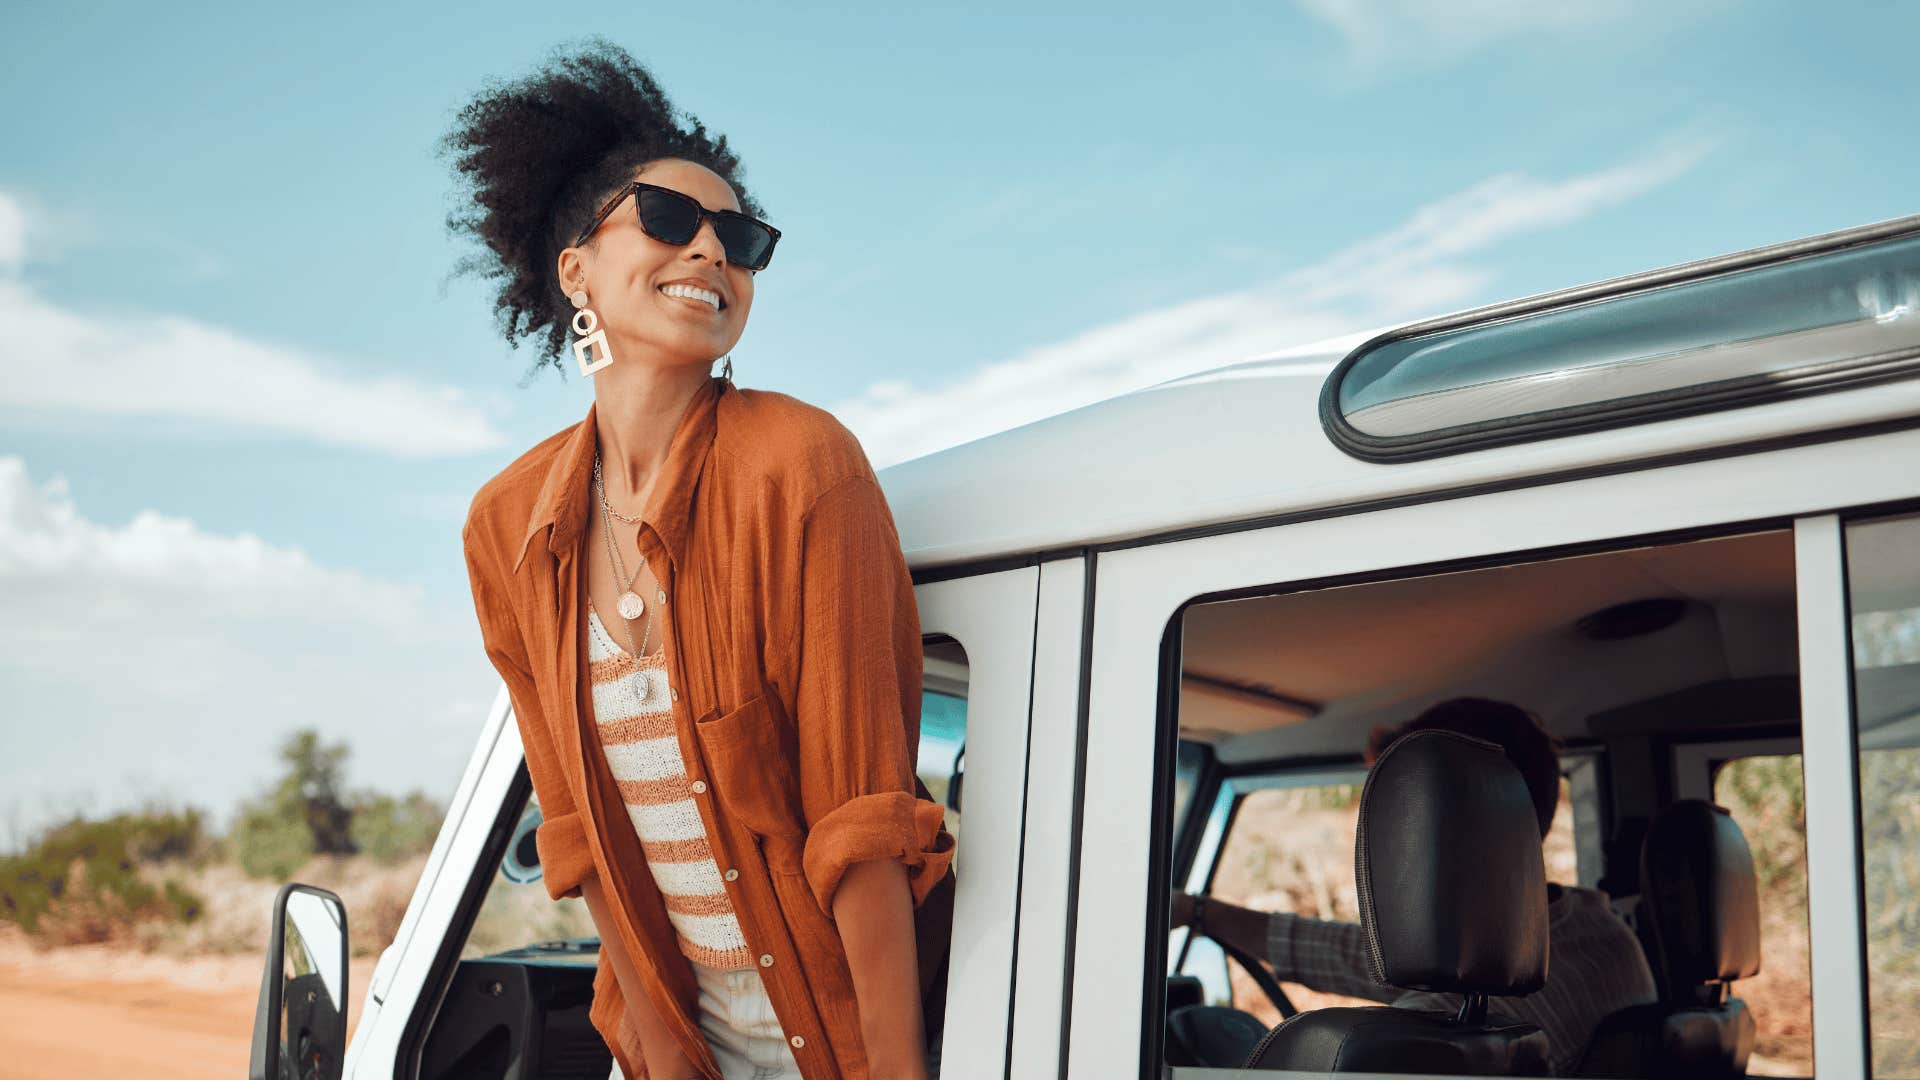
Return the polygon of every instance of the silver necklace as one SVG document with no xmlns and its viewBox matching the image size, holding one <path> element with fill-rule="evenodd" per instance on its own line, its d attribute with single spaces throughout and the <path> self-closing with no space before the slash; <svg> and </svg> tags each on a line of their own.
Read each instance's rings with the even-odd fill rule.
<svg viewBox="0 0 1920 1080">
<path fill-rule="evenodd" d="M 635 672 L 638 682 L 638 692 L 635 698 L 636 710 L 644 710 L 644 702 L 649 686 L 648 674 L 641 664 L 644 654 L 641 647 L 634 647 L 630 626 L 625 620 L 636 617 L 644 611 L 645 604 L 631 588 L 639 573 L 637 568 L 633 577 L 627 579 L 619 605 L 623 620 L 623 625 L 635 663 Z M 627 577 L 613 534 L 611 518 L 603 513 L 606 539 L 616 583 Z M 605 497 L 599 456 L 596 452 L 595 465 L 595 486 L 603 510 L 611 511 Z M 642 646 L 650 640 L 651 620 L 650 615 L 644 625 Z M 644 569 L 645 561 L 643 553 L 640 557 L 640 566 Z M 630 597 L 633 614 L 627 615 Z"/>
<path fill-rule="evenodd" d="M 624 620 L 638 619 L 646 610 L 645 602 L 631 586 L 645 566 L 644 554 L 640 554 L 640 566 L 630 578 L 625 572 L 624 563 L 612 538 L 611 517 L 602 517 L 606 522 L 609 550 L 614 564 L 616 576 L 615 581 L 623 590 L 617 601 L 617 609 Z M 600 456 L 597 451 L 594 466 L 594 480 L 603 514 L 617 516 L 629 522 L 637 521 L 637 518 L 628 518 L 613 511 L 605 496 Z M 650 618 L 647 625 L 650 630 Z"/>
</svg>

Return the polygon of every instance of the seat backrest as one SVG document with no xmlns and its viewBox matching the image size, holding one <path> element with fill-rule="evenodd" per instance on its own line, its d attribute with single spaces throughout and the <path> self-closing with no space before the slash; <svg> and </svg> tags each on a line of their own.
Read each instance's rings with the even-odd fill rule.
<svg viewBox="0 0 1920 1080">
<path fill-rule="evenodd" d="M 1245 1068 L 1338 1072 L 1429 1072 L 1478 1075 L 1550 1075 L 1547 1037 L 1538 1028 L 1486 1015 L 1486 997 L 1530 994 L 1544 985 L 1548 960 L 1547 899 L 1538 819 L 1524 778 L 1498 745 L 1440 729 L 1403 735 L 1378 756 L 1361 794 L 1355 849 L 1356 884 L 1374 980 L 1392 987 L 1464 994 L 1468 1005 L 1457 1014 L 1385 1007 L 1326 1009 L 1300 1013 L 1274 1029 L 1247 1060 Z"/>
<path fill-rule="evenodd" d="M 1695 799 L 1678 801 L 1663 809 L 1650 824 L 1641 850 L 1641 914 L 1663 1000 L 1613 1013 L 1599 1025 L 1578 1071 L 1582 1076 L 1689 1077 L 1716 1078 L 1744 1076 L 1755 1038 L 1754 1020 L 1743 1001 L 1728 996 L 1728 983 L 1758 973 L 1761 959 L 1757 881 L 1745 836 L 1726 809 Z"/>
</svg>

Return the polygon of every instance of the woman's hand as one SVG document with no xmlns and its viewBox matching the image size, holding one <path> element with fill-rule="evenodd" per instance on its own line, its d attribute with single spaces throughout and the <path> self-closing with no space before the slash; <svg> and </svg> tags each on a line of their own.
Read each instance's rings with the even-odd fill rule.
<svg viewBox="0 0 1920 1080">
<path fill-rule="evenodd" d="M 875 1080 L 927 1080 L 924 1029 L 918 972 L 912 896 L 905 867 L 894 859 L 859 862 L 847 869 L 833 897 L 833 914 L 841 935 L 854 985 L 870 1076 Z"/>
<path fill-rule="evenodd" d="M 685 1054 L 652 1005 L 635 968 L 620 939 L 597 875 L 589 875 L 581 882 L 581 893 L 607 953 L 627 1007 L 627 1021 L 638 1037 L 648 1080 L 703 1080 L 698 1068 Z"/>
</svg>

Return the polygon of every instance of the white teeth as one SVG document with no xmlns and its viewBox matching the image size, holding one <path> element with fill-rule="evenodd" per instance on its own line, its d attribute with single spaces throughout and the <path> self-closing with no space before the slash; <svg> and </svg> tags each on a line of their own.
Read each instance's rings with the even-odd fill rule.
<svg viewBox="0 0 1920 1080">
<path fill-rule="evenodd" d="M 700 300 L 718 310 L 720 306 L 720 299 L 717 293 L 700 287 L 676 283 L 671 283 L 660 287 L 660 291 L 670 296 Z"/>
</svg>

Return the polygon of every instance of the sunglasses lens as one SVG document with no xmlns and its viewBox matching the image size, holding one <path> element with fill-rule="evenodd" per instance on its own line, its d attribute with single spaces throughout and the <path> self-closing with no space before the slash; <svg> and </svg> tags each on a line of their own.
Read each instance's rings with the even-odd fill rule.
<svg viewBox="0 0 1920 1080">
<path fill-rule="evenodd" d="M 770 257 L 774 242 L 774 236 L 760 223 L 744 217 L 720 216 L 714 219 L 716 233 L 725 251 L 729 262 L 748 269 L 763 269 Z"/>
<path fill-rule="evenodd" d="M 640 223 L 649 235 L 664 242 L 677 245 L 688 243 L 697 232 L 700 221 L 699 206 L 689 198 L 670 192 L 642 189 L 636 195 Z"/>
</svg>

